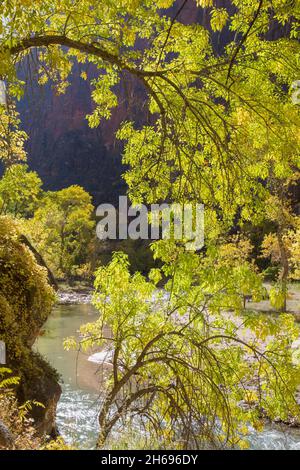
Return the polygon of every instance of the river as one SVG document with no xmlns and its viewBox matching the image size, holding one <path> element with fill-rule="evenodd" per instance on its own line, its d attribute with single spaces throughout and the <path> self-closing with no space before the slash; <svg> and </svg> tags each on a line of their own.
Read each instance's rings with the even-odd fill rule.
<svg viewBox="0 0 300 470">
<path fill-rule="evenodd" d="M 61 377 L 62 394 L 57 409 L 57 425 L 61 434 L 68 443 L 74 445 L 80 449 L 91 449 L 95 448 L 98 431 L 97 414 L 99 407 L 99 394 L 101 387 L 101 378 L 96 373 L 98 366 L 88 360 L 88 355 L 72 351 L 66 352 L 63 347 L 63 339 L 69 336 L 76 336 L 80 325 L 87 322 L 94 321 L 97 317 L 97 313 L 91 304 L 81 304 L 79 305 L 59 305 L 54 308 L 53 312 L 46 322 L 44 334 L 38 338 L 35 344 L 35 349 L 46 358 L 51 365 L 58 371 Z M 300 429 L 289 428 L 283 425 L 270 425 L 260 434 L 253 430 L 250 435 L 251 449 L 300 449 Z"/>
</svg>

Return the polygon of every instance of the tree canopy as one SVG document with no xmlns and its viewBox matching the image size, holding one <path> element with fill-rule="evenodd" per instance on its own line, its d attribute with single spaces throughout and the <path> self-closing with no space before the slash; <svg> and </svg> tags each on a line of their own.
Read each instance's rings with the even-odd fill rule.
<svg viewBox="0 0 300 470">
<path fill-rule="evenodd" d="M 89 248 L 89 244 L 93 237 L 93 231 L 95 224 L 92 216 L 94 208 L 91 202 L 91 197 L 84 189 L 79 186 L 74 185 L 55 192 L 45 192 L 33 217 L 28 220 L 23 221 L 23 230 L 43 257 L 53 272 L 58 277 L 70 276 L 78 274 L 81 266 L 87 263 Z"/>
<path fill-rule="evenodd" d="M 37 173 L 28 170 L 28 166 L 23 164 L 16 164 L 8 167 L 0 181 L 0 214 L 7 214 L 9 213 L 15 216 L 23 216 L 23 217 L 32 215 L 37 206 L 39 197 L 41 194 L 41 190 L 42 182 Z"/>
<path fill-rule="evenodd" d="M 262 183 L 272 174 L 279 178 L 289 177 L 298 163 L 299 129 L 299 114 L 287 91 L 298 77 L 299 65 L 299 48 L 298 35 L 299 3 L 284 0 L 270 1 L 233 1 L 234 13 L 230 15 L 226 9 L 214 7 L 214 1 L 197 1 L 199 8 L 210 8 L 211 27 L 207 28 L 197 24 L 186 25 L 176 20 L 185 5 L 185 0 L 180 7 L 172 1 L 92 1 L 24 2 L 7 1 L 1 2 L 0 13 L 3 19 L 0 41 L 1 64 L 0 74 L 9 81 L 9 92 L 16 97 L 21 95 L 24 84 L 17 77 L 17 64 L 34 53 L 39 61 L 38 75 L 40 83 L 52 80 L 60 93 L 65 89 L 74 61 L 93 63 L 99 72 L 92 81 L 95 110 L 88 118 L 91 126 L 97 126 L 102 118 L 110 118 L 111 110 L 118 102 L 114 88 L 126 73 L 133 74 L 144 86 L 149 98 L 149 123 L 140 129 L 130 122 L 125 122 L 117 136 L 127 141 L 124 160 L 130 167 L 125 176 L 133 200 L 155 201 L 168 198 L 174 201 L 200 200 L 226 222 L 231 222 L 239 208 L 244 219 L 261 217 L 269 188 Z M 212 31 L 225 29 L 231 32 L 232 41 L 228 41 L 221 53 L 215 51 L 212 40 Z M 268 40 L 269 27 L 276 22 L 288 31 L 275 41 Z"/>
</svg>

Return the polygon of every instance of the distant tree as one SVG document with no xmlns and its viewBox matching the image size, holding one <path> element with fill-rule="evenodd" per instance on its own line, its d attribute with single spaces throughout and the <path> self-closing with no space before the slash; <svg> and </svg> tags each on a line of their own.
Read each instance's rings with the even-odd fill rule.
<svg viewBox="0 0 300 470">
<path fill-rule="evenodd" d="M 291 187 L 299 182 L 299 172 L 294 170 L 285 173 L 281 168 L 275 175 L 272 170 L 267 181 L 267 186 L 270 192 L 265 205 L 265 220 L 270 221 L 273 226 L 273 231 L 265 236 L 262 244 L 263 256 L 270 257 L 271 261 L 279 267 L 276 285 L 271 289 L 270 294 L 271 303 L 279 310 L 286 311 L 286 304 L 288 293 L 288 281 L 291 276 L 291 262 L 292 252 L 294 248 L 291 242 L 291 237 L 295 230 L 299 224 L 299 218 L 294 214 L 290 191 Z"/>
<path fill-rule="evenodd" d="M 240 295 L 243 300 L 243 305 L 245 309 L 247 298 L 252 298 L 254 300 L 259 300 L 263 298 L 265 294 L 265 290 L 262 284 L 262 276 L 258 274 L 258 269 L 252 257 L 253 248 L 254 248 L 250 241 L 245 235 L 237 234 L 226 239 L 220 243 L 220 245 L 216 254 L 216 266 L 223 266 L 226 270 L 231 268 L 236 280 L 236 287 L 240 293 Z"/>
<path fill-rule="evenodd" d="M 99 266 L 108 264 L 111 260 L 113 252 L 121 251 L 127 254 L 130 262 L 130 269 L 132 273 L 138 271 L 145 275 L 149 272 L 151 268 L 154 268 L 156 264 L 154 260 L 149 241 L 145 240 L 134 240 L 130 239 L 119 241 L 121 240 L 99 240 L 96 235 L 91 245 L 91 258 L 93 271 L 95 271 Z"/>
<path fill-rule="evenodd" d="M 273 266 L 277 267 L 279 272 L 277 281 L 272 287 L 270 291 L 270 299 L 272 306 L 280 310 L 286 310 L 286 303 L 288 295 L 288 280 L 300 280 L 300 217 L 294 216 L 292 217 L 290 213 L 289 224 L 286 224 L 285 228 L 281 230 L 279 238 L 277 233 L 270 233 L 265 236 L 262 243 L 262 257 L 269 258 Z M 282 257 L 284 260 L 284 265 L 282 262 Z"/>
<path fill-rule="evenodd" d="M 25 164 L 15 164 L 8 167 L 0 181 L 0 211 L 1 215 L 9 214 L 9 213 L 16 217 L 28 217 L 32 215 L 37 206 L 42 193 L 41 188 L 42 182 L 37 173 L 32 171 L 28 171 L 28 166 Z"/>
<path fill-rule="evenodd" d="M 29 237 L 34 245 L 45 259 L 56 276 L 65 276 L 69 277 L 76 275 L 76 271 L 86 263 L 89 250 L 89 244 L 93 236 L 94 223 L 92 216 L 94 208 L 91 202 L 91 197 L 84 189 L 79 186 L 74 185 L 56 192 L 50 192 L 46 193 L 39 208 L 36 211 L 33 218 L 25 222 L 25 232 Z"/>
<path fill-rule="evenodd" d="M 24 144 L 27 139 L 27 134 L 19 128 L 20 122 L 19 112 L 17 112 L 15 102 L 8 100 L 8 105 L 6 106 L 0 103 L 0 160 L 6 169 L 7 168 L 14 164 L 26 161 L 27 156 L 25 151 Z M 13 93 L 13 87 L 11 87 L 12 91 Z"/>
</svg>

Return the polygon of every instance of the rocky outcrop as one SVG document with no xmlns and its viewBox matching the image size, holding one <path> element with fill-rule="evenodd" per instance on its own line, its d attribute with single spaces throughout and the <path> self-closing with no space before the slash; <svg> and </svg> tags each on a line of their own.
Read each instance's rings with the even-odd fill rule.
<svg viewBox="0 0 300 470">
<path fill-rule="evenodd" d="M 8 449 L 12 449 L 14 445 L 14 437 L 13 435 L 5 424 L 0 420 L 0 449 L 3 448 Z"/>
<path fill-rule="evenodd" d="M 43 404 L 44 408 L 34 406 L 32 413 L 36 426 L 40 433 L 55 434 L 55 409 L 61 392 L 56 371 L 39 356 L 32 351 L 32 346 L 50 312 L 55 299 L 54 292 L 48 283 L 47 270 L 43 267 L 39 266 L 33 254 L 28 247 L 24 244 L 16 223 L 8 217 L 0 217 L 0 339 L 6 343 L 7 365 L 15 375 L 20 377 L 20 383 L 16 389 L 16 394 L 20 402 L 34 400 Z"/>
</svg>

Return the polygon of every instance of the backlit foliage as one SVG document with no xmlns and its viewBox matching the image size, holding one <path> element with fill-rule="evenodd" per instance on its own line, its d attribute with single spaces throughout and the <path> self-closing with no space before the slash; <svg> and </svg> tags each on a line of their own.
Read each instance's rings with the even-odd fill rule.
<svg viewBox="0 0 300 470">
<path fill-rule="evenodd" d="M 243 266 L 235 269 L 216 263 L 217 257 L 203 258 L 176 248 L 172 243 L 168 246 L 159 242 L 153 249 L 165 262 L 163 270 L 170 278 L 164 289 L 158 292 L 155 281 L 148 281 L 139 273 L 129 275 L 127 256 L 116 252 L 111 264 L 97 271 L 95 285 L 94 304 L 101 314 L 95 323 L 83 325 L 80 330 L 82 338 L 80 343 L 83 350 L 96 346 L 112 351 L 111 366 L 99 416 L 100 432 L 98 446 L 102 446 L 114 428 L 125 423 L 130 427 L 139 423 L 146 431 L 150 442 L 157 442 L 157 446 L 163 448 L 247 447 L 247 437 L 249 423 L 259 430 L 263 427 L 260 419 L 263 413 L 273 419 L 277 418 L 285 420 L 291 415 L 299 417 L 299 409 L 294 398 L 294 394 L 299 378 L 299 369 L 293 362 L 290 343 L 299 336 L 292 316 L 282 316 L 279 321 L 255 314 L 241 318 L 236 314 L 243 308 L 240 296 L 242 278 L 244 286 L 258 294 L 257 286 Z M 64 345 L 68 348 L 76 347 L 75 339 L 69 338 Z M 157 272 L 150 275 L 151 279 L 160 280 Z M 112 335 L 108 335 L 104 326 L 110 326 Z M 227 314 L 223 311 L 231 310 L 235 313 Z"/>
<path fill-rule="evenodd" d="M 87 345 L 102 344 L 102 325 L 107 324 L 112 328 L 115 360 L 114 371 L 99 417 L 101 428 L 99 447 L 103 443 L 120 417 L 137 414 L 140 419 L 146 419 L 146 431 L 159 433 L 162 447 L 174 441 L 180 446 L 223 445 L 246 447 L 247 443 L 241 437 L 249 420 L 259 429 L 259 411 L 262 407 L 271 418 L 299 414 L 294 399 L 297 371 L 291 360 L 290 344 L 296 333 L 291 316 L 282 315 L 276 323 L 253 315 L 246 321 L 252 332 L 245 341 L 240 338 L 235 320 L 228 314 L 228 310 L 239 311 L 243 308 L 243 294 L 248 293 L 259 299 L 263 294 L 260 276 L 244 254 L 240 263 L 228 253 L 237 253 L 225 238 L 232 229 L 249 222 L 254 225 L 267 219 L 270 198 L 279 197 L 274 190 L 274 181 L 287 181 L 299 165 L 299 107 L 292 102 L 289 92 L 293 82 L 299 78 L 299 2 L 284 0 L 232 0 L 233 12 L 229 17 L 227 8 L 217 10 L 214 0 L 197 0 L 194 4 L 209 11 L 210 25 L 183 24 L 175 1 L 130 0 L 102 1 L 4 0 L 0 7 L 0 14 L 3 19 L 0 35 L 1 74 L 10 84 L 10 95 L 19 98 L 24 84 L 17 78 L 16 67 L 35 47 L 39 60 L 39 83 L 46 83 L 50 78 L 58 93 L 65 91 L 74 61 L 93 64 L 98 73 L 91 83 L 95 109 L 88 119 L 90 125 L 96 127 L 118 104 L 118 86 L 127 74 L 132 74 L 148 94 L 148 119 L 144 126 L 133 122 L 124 122 L 117 135 L 125 142 L 124 161 L 128 169 L 125 175 L 132 201 L 149 203 L 167 200 L 174 202 L 202 202 L 206 208 L 206 245 L 202 255 L 185 252 L 171 243 L 160 242 L 155 245 L 155 255 L 162 263 L 162 271 L 153 271 L 150 278 L 157 281 L 163 275 L 169 279 L 164 291 L 156 293 L 156 284 L 137 274 L 131 278 L 125 257 L 117 254 L 110 265 L 97 272 L 95 303 L 100 313 L 99 321 L 82 329 Z M 216 51 L 212 39 L 215 30 L 227 37 L 222 51 Z M 270 26 L 275 23 L 281 28 L 278 39 L 270 40 Z M 6 159 L 15 158 L 15 144 L 11 151 L 6 139 L 4 149 Z M 282 243 L 282 211 L 277 211 L 278 236 Z M 280 288 L 285 294 L 287 269 L 285 265 Z M 133 375 L 136 393 L 128 386 Z M 282 248 L 281 259 L 286 266 L 286 253 Z M 241 402 L 254 406 L 243 408 Z M 6 121 L 4 129 L 11 129 Z"/>
<path fill-rule="evenodd" d="M 284 240 L 289 257 L 290 265 L 290 279 L 300 280 L 300 220 L 298 216 L 295 220 L 295 224 L 294 227 L 287 230 L 284 236 Z M 276 264 L 280 262 L 280 252 L 276 236 L 272 232 L 264 238 L 262 246 L 263 249 L 262 252 L 265 257 L 270 257 L 272 262 Z"/>
<path fill-rule="evenodd" d="M 0 214 L 3 215 L 10 214 L 16 217 L 28 217 L 32 216 L 34 211 L 38 205 L 39 198 L 41 195 L 41 188 L 42 182 L 36 172 L 28 171 L 28 166 L 23 164 L 15 164 L 8 167 L 0 181 Z"/>
<path fill-rule="evenodd" d="M 0 161 L 7 167 L 13 164 L 21 162 L 26 160 L 26 153 L 24 148 L 24 144 L 27 139 L 27 136 L 25 132 L 19 129 L 20 122 L 19 115 L 15 108 L 15 104 L 11 103 L 8 109 L 1 105 L 0 106 Z"/>
<path fill-rule="evenodd" d="M 56 192 L 48 192 L 44 194 L 33 217 L 27 220 L 23 221 L 22 228 L 24 233 L 27 234 L 33 244 L 43 257 L 56 276 L 60 277 L 76 275 L 87 261 L 89 246 L 93 236 L 94 223 L 92 216 L 94 209 L 91 203 L 91 197 L 84 189 L 79 186 L 74 185 Z"/>
</svg>

